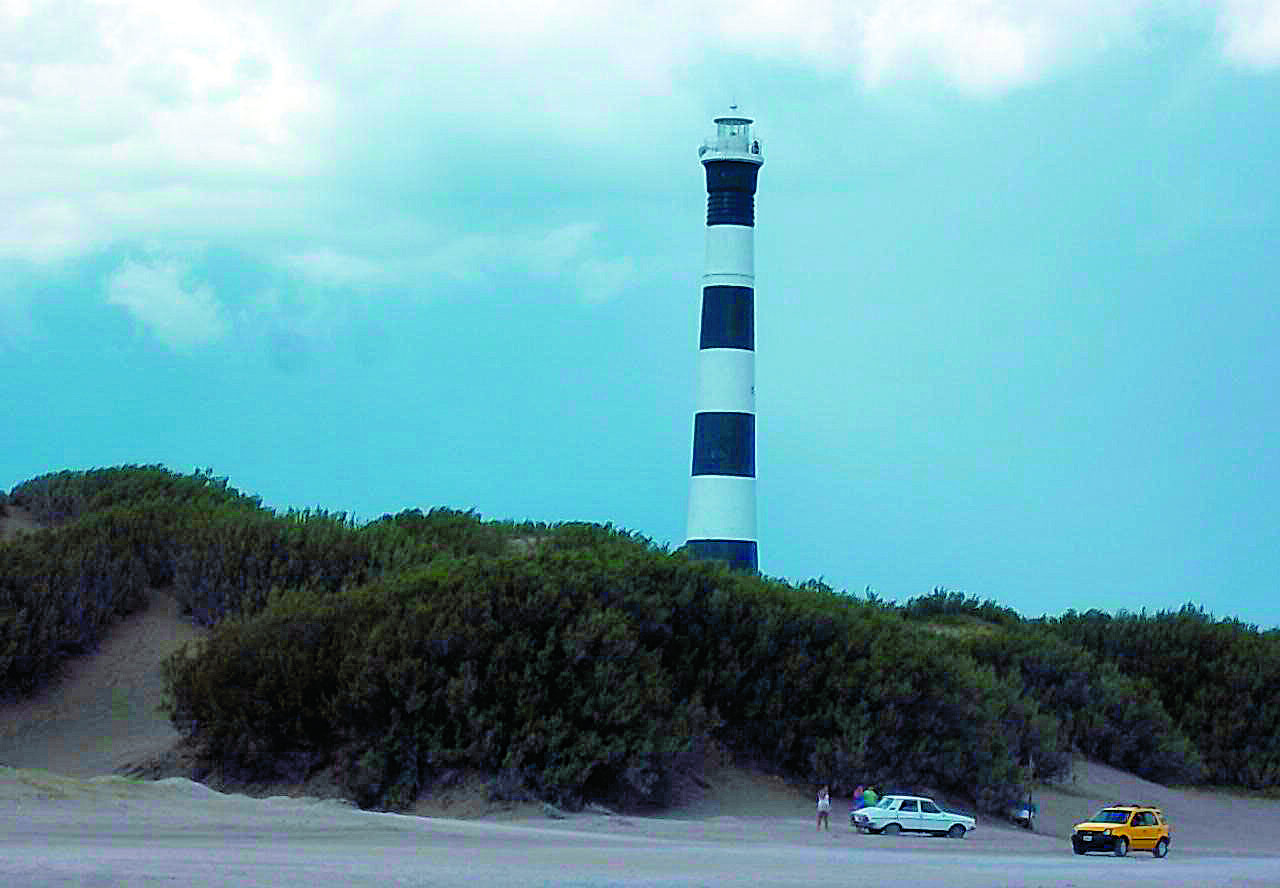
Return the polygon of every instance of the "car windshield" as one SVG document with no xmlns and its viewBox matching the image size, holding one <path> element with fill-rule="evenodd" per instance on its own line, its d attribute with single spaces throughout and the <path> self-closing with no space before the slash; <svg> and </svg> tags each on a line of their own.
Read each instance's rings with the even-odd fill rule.
<svg viewBox="0 0 1280 888">
<path fill-rule="evenodd" d="M 1122 824 L 1127 822 L 1129 816 L 1129 812 L 1121 810 L 1111 809 L 1103 809 L 1092 818 L 1093 822 Z"/>
<path fill-rule="evenodd" d="M 882 808 L 888 808 L 892 804 L 898 801 L 892 797 L 885 797 L 878 801 L 875 807 Z"/>
</svg>

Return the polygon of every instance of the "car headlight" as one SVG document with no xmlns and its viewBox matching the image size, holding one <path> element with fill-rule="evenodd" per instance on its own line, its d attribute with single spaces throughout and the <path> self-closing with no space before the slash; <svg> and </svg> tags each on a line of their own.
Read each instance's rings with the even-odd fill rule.
<svg viewBox="0 0 1280 888">
<path fill-rule="evenodd" d="M 1109 836 L 1112 834 L 1112 830 L 1109 828 L 1105 829 L 1103 833 L 1105 836 Z"/>
</svg>

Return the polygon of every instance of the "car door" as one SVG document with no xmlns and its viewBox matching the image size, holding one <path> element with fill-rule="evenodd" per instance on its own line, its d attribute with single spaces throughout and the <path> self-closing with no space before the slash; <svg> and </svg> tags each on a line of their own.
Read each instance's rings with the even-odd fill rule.
<svg viewBox="0 0 1280 888">
<path fill-rule="evenodd" d="M 1149 850 L 1154 846 L 1159 828 L 1153 813 L 1146 811 L 1135 813 L 1132 821 L 1131 838 L 1132 847 L 1136 850 Z"/>
<path fill-rule="evenodd" d="M 919 803 L 917 799 L 902 799 L 897 810 L 897 821 L 903 830 L 918 830 L 922 829 L 920 818 Z"/>
<path fill-rule="evenodd" d="M 944 832 L 950 828 L 952 822 L 947 816 L 935 803 L 929 800 L 920 800 L 920 829 L 935 832 Z"/>
</svg>

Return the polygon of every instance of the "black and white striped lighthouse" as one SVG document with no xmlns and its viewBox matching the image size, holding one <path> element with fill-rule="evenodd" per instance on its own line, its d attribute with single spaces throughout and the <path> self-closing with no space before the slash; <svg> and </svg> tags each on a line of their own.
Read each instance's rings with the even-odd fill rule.
<svg viewBox="0 0 1280 888">
<path fill-rule="evenodd" d="M 688 508 L 687 549 L 694 558 L 724 560 L 737 569 L 757 571 L 754 345 L 754 197 L 763 155 L 752 131 L 752 119 L 735 115 L 716 118 L 716 137 L 698 150 L 707 181 L 706 265 L 703 277 L 700 338 L 693 438 L 692 473 Z"/>
</svg>

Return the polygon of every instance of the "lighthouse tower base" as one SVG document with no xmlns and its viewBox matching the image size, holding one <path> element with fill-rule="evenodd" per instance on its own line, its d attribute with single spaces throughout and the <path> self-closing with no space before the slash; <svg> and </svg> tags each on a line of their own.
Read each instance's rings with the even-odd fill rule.
<svg viewBox="0 0 1280 888">
<path fill-rule="evenodd" d="M 685 547 L 692 557 L 701 560 L 716 560 L 726 562 L 732 568 L 748 572 L 758 572 L 758 560 L 757 543 L 753 541 L 729 540 L 689 540 Z"/>
</svg>

